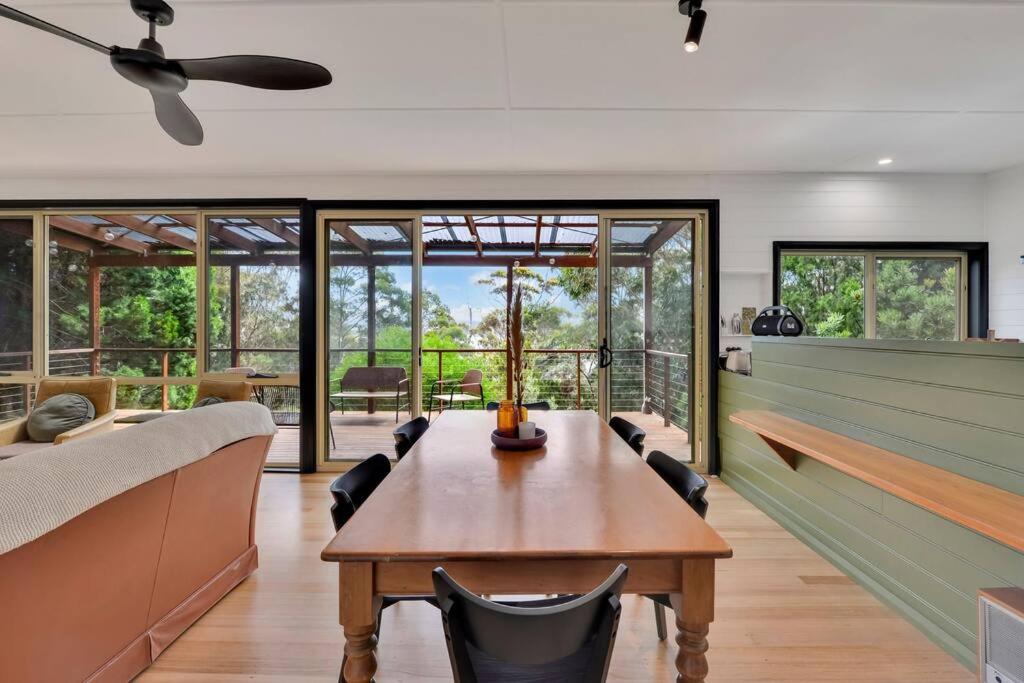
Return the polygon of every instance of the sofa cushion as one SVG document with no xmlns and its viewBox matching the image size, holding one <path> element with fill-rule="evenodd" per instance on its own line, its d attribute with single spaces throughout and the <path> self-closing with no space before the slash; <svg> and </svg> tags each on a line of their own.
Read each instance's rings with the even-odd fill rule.
<svg viewBox="0 0 1024 683">
<path fill-rule="evenodd" d="M 198 408 L 226 402 L 223 398 L 216 396 L 207 396 L 195 402 L 192 408 Z"/>
<path fill-rule="evenodd" d="M 49 398 L 31 412 L 28 418 L 26 427 L 30 440 L 37 442 L 52 442 L 59 435 L 88 423 L 95 419 L 96 412 L 93 403 L 81 394 L 65 393 Z"/>
</svg>

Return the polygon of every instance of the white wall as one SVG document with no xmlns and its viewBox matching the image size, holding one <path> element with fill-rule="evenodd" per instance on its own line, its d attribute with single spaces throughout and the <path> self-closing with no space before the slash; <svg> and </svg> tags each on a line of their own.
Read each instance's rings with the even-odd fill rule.
<svg viewBox="0 0 1024 683">
<path fill-rule="evenodd" d="M 0 198 L 16 199 L 309 197 L 315 199 L 451 199 L 455 200 L 568 199 L 721 199 L 722 314 L 727 320 L 743 306 L 763 307 L 771 302 L 771 249 L 773 240 L 906 240 L 927 241 L 984 240 L 985 177 L 978 175 L 926 175 L 882 173 L 876 174 L 785 174 L 729 175 L 688 174 L 622 175 L 595 174 L 581 175 L 370 175 L 324 176 L 164 177 L 9 179 L 0 181 Z M 750 340 L 723 340 L 728 343 L 740 341 L 747 347 Z M 1016 292 L 1024 291 L 1018 275 Z M 1024 314 L 1018 307 L 1016 321 Z"/>
<path fill-rule="evenodd" d="M 996 330 L 999 336 L 1024 339 L 1024 265 L 1021 261 L 1024 256 L 1024 166 L 988 176 L 986 184 L 985 209 L 985 219 L 987 239 L 990 243 L 990 327 Z"/>
</svg>

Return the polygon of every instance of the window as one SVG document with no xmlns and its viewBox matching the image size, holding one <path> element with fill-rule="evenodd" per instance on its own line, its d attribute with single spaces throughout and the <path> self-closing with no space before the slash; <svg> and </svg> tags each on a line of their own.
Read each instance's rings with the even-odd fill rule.
<svg viewBox="0 0 1024 683">
<path fill-rule="evenodd" d="M 858 249 L 845 246 L 829 249 L 827 245 L 806 246 L 797 244 L 776 243 L 776 302 L 790 307 L 805 321 L 807 335 L 821 337 L 934 340 L 959 340 L 968 336 L 969 308 L 980 312 L 985 309 L 981 287 L 968 287 L 972 259 L 985 259 L 984 254 L 972 254 L 968 250 L 887 248 L 879 245 Z M 971 334 L 983 336 L 986 325 L 979 314 L 971 325 Z"/>
<path fill-rule="evenodd" d="M 0 343 L 0 372 L 9 373 L 32 372 L 33 350 L 33 234 L 33 220 L 30 216 L 25 218 L 17 217 L 0 217 L 0 329 L 3 333 Z"/>
<path fill-rule="evenodd" d="M 196 216 L 191 213 L 176 215 L 152 213 L 87 213 L 47 215 L 49 230 L 49 323 L 48 374 L 53 375 L 104 375 L 118 378 L 117 406 L 124 410 L 161 410 L 189 408 L 195 398 L 195 386 L 179 380 L 196 376 Z"/>
<path fill-rule="evenodd" d="M 208 215 L 206 220 L 208 265 L 206 330 L 208 350 L 207 371 L 217 373 L 233 368 L 250 368 L 265 374 L 293 374 L 299 371 L 298 291 L 299 285 L 298 253 L 300 236 L 299 216 L 287 213 L 246 212 L 237 214 Z"/>
</svg>

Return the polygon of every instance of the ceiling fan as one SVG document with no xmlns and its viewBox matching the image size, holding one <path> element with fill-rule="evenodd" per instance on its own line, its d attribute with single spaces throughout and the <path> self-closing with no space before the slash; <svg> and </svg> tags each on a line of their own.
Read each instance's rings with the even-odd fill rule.
<svg viewBox="0 0 1024 683">
<path fill-rule="evenodd" d="M 185 145 L 200 145 L 203 140 L 203 129 L 198 119 L 179 96 L 191 80 L 206 80 L 227 82 L 251 87 L 278 90 L 297 90 L 321 87 L 332 83 L 330 71 L 320 65 L 304 61 L 272 56 L 238 55 L 199 59 L 174 60 L 165 58 L 163 48 L 156 38 L 156 26 L 170 26 L 174 17 L 173 9 L 163 0 L 130 0 L 131 7 L 137 15 L 149 24 L 149 36 L 140 40 L 138 49 L 106 46 L 0 3 L 0 16 L 46 31 L 108 55 L 114 69 L 126 79 L 149 90 L 152 97 L 158 122 L 171 137 Z"/>
</svg>

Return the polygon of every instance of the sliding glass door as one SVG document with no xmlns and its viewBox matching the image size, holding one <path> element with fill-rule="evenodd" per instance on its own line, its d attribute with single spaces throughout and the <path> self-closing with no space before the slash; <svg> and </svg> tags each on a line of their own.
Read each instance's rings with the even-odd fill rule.
<svg viewBox="0 0 1024 683">
<path fill-rule="evenodd" d="M 645 451 L 659 450 L 679 460 L 702 465 L 701 436 L 698 387 L 702 385 L 703 354 L 698 353 L 703 326 L 701 312 L 699 216 L 627 216 L 606 218 L 603 248 L 607 266 L 604 270 L 604 325 L 601 362 L 606 400 L 603 407 L 606 417 L 620 417 L 646 430 Z"/>
<path fill-rule="evenodd" d="M 524 401 L 545 403 L 553 410 L 596 410 L 606 419 L 619 415 L 648 431 L 647 446 L 704 468 L 703 420 L 698 398 L 707 381 L 703 333 L 706 311 L 701 284 L 704 270 L 703 214 L 616 215 L 587 212 L 562 213 L 452 210 L 444 212 L 320 212 L 317 224 L 317 375 L 318 467 L 341 470 L 376 453 L 394 453 L 393 431 L 398 425 L 421 415 L 431 420 L 444 410 L 486 410 L 489 403 L 512 396 L 506 326 L 509 305 L 517 291 L 522 290 L 527 363 L 524 372 Z"/>
<path fill-rule="evenodd" d="M 320 434 L 320 464 L 357 462 L 377 453 L 394 453 L 393 429 L 418 414 L 420 375 L 416 339 L 418 332 L 418 283 L 414 281 L 414 235 L 418 223 L 411 217 L 367 214 L 321 215 L 318 237 L 322 268 L 318 282 L 321 315 L 321 351 L 318 360 Z"/>
</svg>

